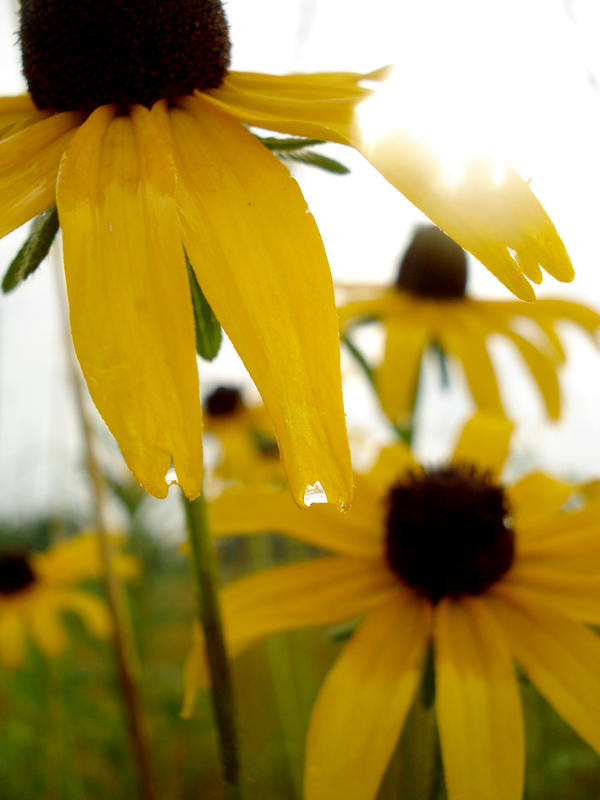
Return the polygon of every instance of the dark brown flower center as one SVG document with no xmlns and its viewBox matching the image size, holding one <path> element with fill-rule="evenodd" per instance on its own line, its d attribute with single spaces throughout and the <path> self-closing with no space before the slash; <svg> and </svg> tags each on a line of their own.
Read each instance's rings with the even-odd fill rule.
<svg viewBox="0 0 600 800">
<path fill-rule="evenodd" d="M 403 581 L 435 604 L 444 596 L 479 595 L 506 573 L 514 560 L 514 532 L 510 526 L 506 499 L 503 489 L 491 481 L 487 475 L 471 467 L 451 467 L 428 471 L 418 476 L 410 473 L 407 479 L 398 482 L 389 492 L 386 541 L 386 553 L 389 566 Z"/>
<path fill-rule="evenodd" d="M 18 552 L 11 552 L 0 555 L 0 595 L 10 595 L 15 594 L 27 588 L 36 581 L 36 576 L 26 555 Z"/>
<path fill-rule="evenodd" d="M 402 260 L 395 284 L 400 288 L 420 296 L 443 299 L 464 297 L 467 279 L 467 266 L 466 255 L 462 248 L 435 226 L 426 225 L 418 228 Z"/>
<path fill-rule="evenodd" d="M 24 73 L 34 102 L 39 109 L 90 111 L 103 104 L 114 103 L 124 107 L 136 103 L 150 107 L 156 100 L 190 94 L 195 89 L 215 88 L 221 84 L 229 65 L 230 45 L 226 19 L 219 0 L 22 0 L 20 32 Z"/>
<path fill-rule="evenodd" d="M 216 389 L 205 399 L 204 406 L 205 412 L 211 417 L 222 417 L 231 415 L 240 410 L 243 406 L 241 395 L 238 389 L 233 387 L 221 386 Z"/>
</svg>

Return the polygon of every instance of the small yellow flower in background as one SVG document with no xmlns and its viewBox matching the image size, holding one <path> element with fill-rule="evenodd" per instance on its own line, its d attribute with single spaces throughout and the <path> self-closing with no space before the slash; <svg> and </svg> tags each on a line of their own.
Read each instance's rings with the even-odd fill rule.
<svg viewBox="0 0 600 800">
<path fill-rule="evenodd" d="M 228 71 L 229 42 L 223 10 L 217 1 L 127 3 L 127 16 L 118 0 L 91 4 L 70 0 L 23 0 L 20 40 L 30 96 L 0 99 L 0 235 L 4 235 L 56 202 L 62 232 L 73 342 L 92 397 L 136 477 L 156 497 L 167 494 L 166 475 L 172 460 L 181 488 L 192 498 L 200 492 L 202 476 L 201 415 L 194 345 L 194 323 L 183 247 L 188 255 L 203 292 L 254 379 L 273 422 L 292 493 L 302 505 L 308 490 L 321 488 L 329 501 L 340 505 L 351 499 L 352 480 L 342 401 L 337 326 L 331 278 L 319 233 L 298 187 L 286 169 L 245 129 L 244 124 L 361 147 L 364 143 L 355 113 L 358 104 L 372 93 L 359 83 L 383 78 L 384 72 L 276 76 Z M 503 253 L 529 289 L 520 269 L 531 275 L 539 262 L 560 278 L 570 277 L 570 263 L 553 225 L 524 181 L 514 178 L 509 187 L 486 186 L 491 205 L 478 256 L 492 267 Z M 395 181 L 419 205 L 428 170 L 419 176 L 411 166 Z M 461 213 L 454 222 L 469 235 L 472 225 Z"/>
<path fill-rule="evenodd" d="M 285 477 L 280 463 L 278 446 L 272 426 L 264 406 L 249 406 L 244 403 L 241 393 L 235 387 L 220 386 L 207 396 L 203 404 L 204 419 L 206 432 L 215 436 L 220 446 L 220 452 L 213 473 L 218 479 L 228 482 L 241 482 L 245 484 L 266 484 L 285 485 Z"/>
<path fill-rule="evenodd" d="M 107 638 L 111 631 L 110 617 L 104 601 L 95 595 L 79 587 L 81 582 L 91 579 L 100 579 L 102 572 L 99 546 L 96 535 L 87 533 L 54 544 L 43 552 L 28 552 L 14 551 L 0 552 L 0 663 L 9 666 L 18 666 L 24 660 L 27 636 L 47 656 L 52 657 L 63 651 L 67 644 L 66 634 L 61 619 L 61 612 L 72 612 L 78 615 L 91 633 L 101 638 Z M 125 579 L 136 577 L 139 573 L 139 562 L 132 556 L 119 551 L 115 556 L 115 567 L 118 575 Z"/>
<path fill-rule="evenodd" d="M 508 487 L 499 482 L 512 428 L 507 420 L 478 413 L 464 426 L 450 464 L 435 469 L 419 466 L 403 443 L 386 448 L 369 474 L 356 476 L 355 504 L 345 516 L 323 506 L 300 510 L 283 491 L 229 490 L 210 505 L 211 522 L 217 535 L 276 531 L 338 554 L 262 571 L 231 583 L 221 593 L 228 652 L 232 658 L 270 633 L 364 617 L 323 684 L 311 718 L 306 749 L 305 792 L 306 800 L 368 800 L 374 798 L 417 690 L 428 645 L 432 642 L 435 664 L 436 712 L 449 800 L 517 800 L 522 796 L 525 752 L 521 703 L 512 660 L 518 663 L 545 698 L 585 741 L 600 752 L 600 638 L 582 623 L 600 624 L 600 502 L 564 507 L 576 488 L 535 471 Z M 200 632 L 196 631 L 194 644 L 185 668 L 185 713 L 190 715 L 195 694 L 208 680 Z"/>
<path fill-rule="evenodd" d="M 347 288 L 347 301 L 338 308 L 343 332 L 362 321 L 376 319 L 383 324 L 385 332 L 385 353 L 375 376 L 378 393 L 385 413 L 394 421 L 405 421 L 412 413 L 422 357 L 426 349 L 435 343 L 447 354 L 461 363 L 475 406 L 490 413 L 504 414 L 494 367 L 487 350 L 487 340 L 493 335 L 501 336 L 513 344 L 538 387 L 548 416 L 556 420 L 560 414 L 560 392 L 557 369 L 565 362 L 565 355 L 555 323 L 567 321 L 578 326 L 595 341 L 600 325 L 600 315 L 583 304 L 559 299 L 541 299 L 532 304 L 516 300 L 486 301 L 470 298 L 465 292 L 467 280 L 467 264 L 465 252 L 440 230 L 431 225 L 419 227 L 402 260 L 395 286 L 389 287 L 359 286 Z M 525 321 L 533 326 L 533 332 L 523 333 L 519 326 Z"/>
</svg>

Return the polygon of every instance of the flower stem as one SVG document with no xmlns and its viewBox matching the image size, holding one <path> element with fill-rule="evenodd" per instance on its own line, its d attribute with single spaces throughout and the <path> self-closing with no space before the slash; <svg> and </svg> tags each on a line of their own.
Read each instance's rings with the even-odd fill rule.
<svg viewBox="0 0 600 800">
<path fill-rule="evenodd" d="M 105 480 L 96 456 L 92 428 L 85 402 L 80 376 L 68 330 L 68 314 L 60 267 L 60 258 L 55 261 L 60 309 L 62 313 L 65 347 L 75 402 L 83 436 L 87 469 L 92 489 L 93 507 L 93 523 L 98 536 L 106 597 L 112 624 L 112 637 L 117 673 L 138 775 L 140 797 L 144 800 L 155 800 L 157 796 L 151 772 L 146 730 L 139 687 L 139 666 L 129 611 L 122 585 L 116 572 L 104 510 L 104 500 L 106 492 Z"/>
<path fill-rule="evenodd" d="M 211 680 L 211 697 L 219 741 L 224 776 L 228 791 L 229 800 L 241 798 L 239 753 L 234 706 L 231 674 L 225 644 L 218 593 L 218 580 L 215 550 L 210 534 L 204 495 L 191 502 L 182 494 L 186 518 L 192 571 L 196 587 L 198 610 L 198 618 L 204 633 L 206 652 Z"/>
</svg>

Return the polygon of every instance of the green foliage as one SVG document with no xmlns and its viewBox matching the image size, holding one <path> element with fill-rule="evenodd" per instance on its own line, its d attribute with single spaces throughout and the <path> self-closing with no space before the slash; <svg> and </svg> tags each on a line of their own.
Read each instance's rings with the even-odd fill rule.
<svg viewBox="0 0 600 800">
<path fill-rule="evenodd" d="M 58 216 L 56 206 L 53 205 L 37 216 L 32 224 L 30 235 L 13 260 L 5 274 L 2 283 L 2 290 L 6 293 L 14 289 L 38 268 L 40 264 L 47 255 L 53 242 L 59 227 Z"/>
<path fill-rule="evenodd" d="M 185 256 L 187 267 L 194 313 L 196 334 L 196 347 L 198 355 L 207 361 L 211 361 L 215 358 L 219 351 L 222 339 L 222 330 L 220 324 L 207 301 L 197 280 L 186 252 Z"/>
<path fill-rule="evenodd" d="M 270 150 L 279 158 L 284 161 L 293 161 L 303 163 L 336 174 L 347 174 L 351 171 L 342 163 L 334 159 L 307 148 L 323 144 L 322 140 L 302 138 L 257 137 L 262 144 Z"/>
</svg>

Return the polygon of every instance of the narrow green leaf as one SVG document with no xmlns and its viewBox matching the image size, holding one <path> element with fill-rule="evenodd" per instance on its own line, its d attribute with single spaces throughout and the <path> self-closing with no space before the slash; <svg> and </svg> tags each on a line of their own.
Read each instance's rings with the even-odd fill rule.
<svg viewBox="0 0 600 800">
<path fill-rule="evenodd" d="M 289 160 L 298 162 L 317 167 L 326 171 L 337 174 L 347 174 L 350 172 L 349 168 L 337 160 L 324 156 L 313 151 L 299 150 L 290 152 L 282 151 L 280 158 L 284 160 Z"/>
<path fill-rule="evenodd" d="M 222 330 L 220 325 L 205 297 L 198 282 L 186 252 L 185 254 L 194 313 L 196 333 L 196 345 L 197 353 L 205 360 L 212 361 L 219 352 L 222 338 Z"/>
<path fill-rule="evenodd" d="M 317 145 L 322 144 L 323 140 L 304 138 L 299 138 L 295 137 L 291 138 L 281 137 L 263 137 L 257 136 L 256 138 L 266 147 L 272 151 L 291 151 L 298 150 Z"/>
<path fill-rule="evenodd" d="M 36 270 L 42 261 L 47 255 L 58 230 L 59 224 L 56 206 L 53 205 L 37 216 L 33 222 L 30 235 L 9 266 L 2 281 L 2 290 L 6 293 L 11 291 Z"/>
</svg>

